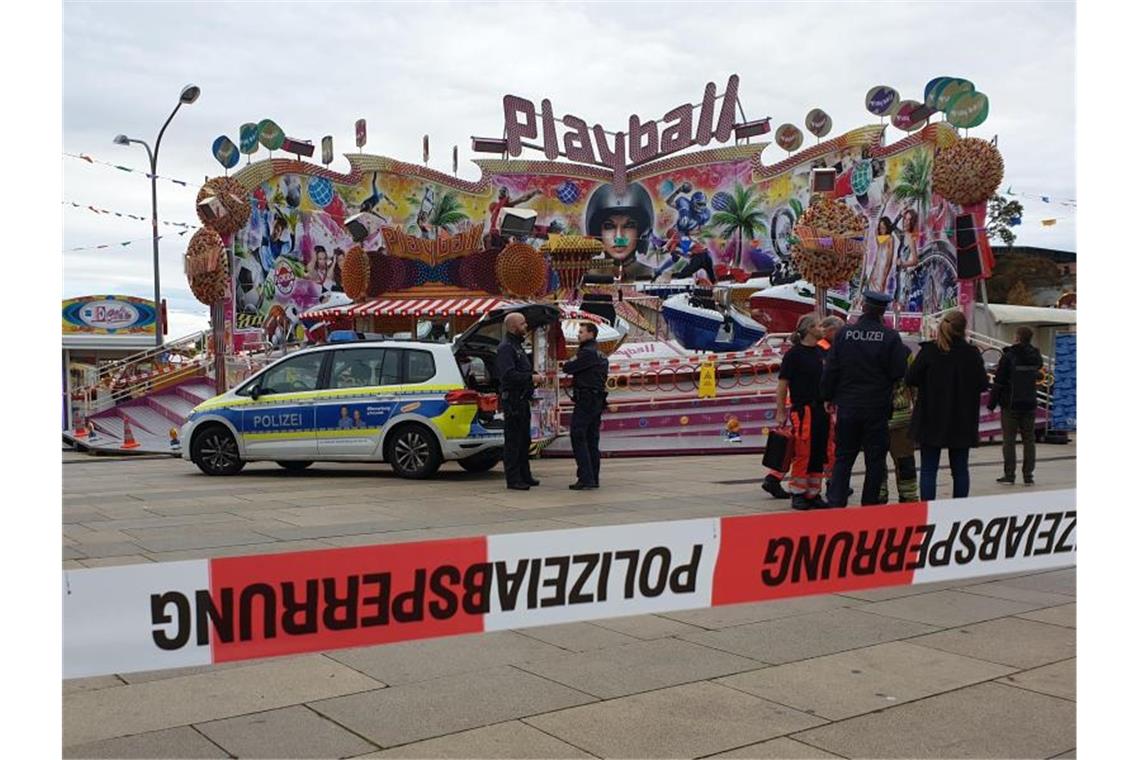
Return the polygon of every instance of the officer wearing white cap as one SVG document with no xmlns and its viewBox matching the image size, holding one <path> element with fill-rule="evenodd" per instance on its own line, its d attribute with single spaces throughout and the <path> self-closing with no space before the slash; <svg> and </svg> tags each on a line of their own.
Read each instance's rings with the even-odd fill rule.
<svg viewBox="0 0 1140 760">
<path fill-rule="evenodd" d="M 832 347 L 827 357 L 821 381 L 821 398 L 837 408 L 835 461 L 827 496 L 827 507 L 846 507 L 852 467 L 859 451 L 863 452 L 866 469 L 861 500 L 862 505 L 879 503 L 881 485 L 885 476 L 885 463 L 889 438 L 888 426 L 894 383 L 905 375 L 907 358 L 910 352 L 897 332 L 883 324 L 883 316 L 891 301 L 890 295 L 869 290 L 864 292 L 864 311 L 859 320 L 840 329 L 832 342 Z"/>
</svg>

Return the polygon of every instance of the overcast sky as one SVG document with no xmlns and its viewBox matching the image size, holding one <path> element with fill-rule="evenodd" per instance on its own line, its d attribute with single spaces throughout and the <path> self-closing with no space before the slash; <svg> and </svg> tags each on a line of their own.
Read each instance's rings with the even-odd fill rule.
<svg viewBox="0 0 1140 760">
<path fill-rule="evenodd" d="M 222 171 L 209 153 L 213 138 L 226 133 L 236 142 L 239 124 L 271 117 L 292 137 L 315 141 L 332 133 L 338 158 L 330 168 L 345 172 L 356 118 L 368 119 L 368 152 L 419 162 L 421 135 L 430 134 L 433 167 L 449 172 L 451 145 L 460 145 L 460 176 L 476 178 L 468 138 L 502 133 L 502 95 L 551 100 L 557 117 L 568 112 L 617 132 L 633 113 L 655 119 L 682 102 L 698 102 L 708 81 L 721 92 L 730 73 L 740 74 L 740 101 L 750 119 L 764 116 L 801 125 L 808 110 L 820 106 L 834 118 L 833 135 L 877 120 L 862 105 L 872 85 L 890 84 L 906 98 L 922 99 L 924 83 L 937 76 L 966 77 L 990 97 L 990 117 L 972 136 L 998 137 L 1006 168 L 1003 189 L 1056 199 L 1075 199 L 1075 11 L 1073 3 L 585 3 L 570 3 L 162 3 L 64 2 L 64 150 L 144 170 L 145 150 L 111 144 L 117 133 L 152 141 L 186 82 L 202 88 L 198 102 L 181 110 L 163 138 L 158 173 L 193 183 L 190 188 L 159 182 L 159 213 L 162 220 L 195 223 L 194 196 L 199 182 Z M 121 293 L 153 297 L 149 224 L 63 206 L 63 248 L 115 243 L 108 249 L 64 253 L 64 294 Z M 64 200 L 150 218 L 149 183 L 144 176 L 63 157 Z M 190 295 L 180 261 L 189 238 L 166 226 L 161 244 L 162 293 L 172 308 L 171 338 L 206 326 L 208 311 Z M 1026 211 L 1017 244 L 1076 250 L 1075 208 L 1023 197 Z M 890 127 L 888 143 L 904 136 Z"/>
</svg>

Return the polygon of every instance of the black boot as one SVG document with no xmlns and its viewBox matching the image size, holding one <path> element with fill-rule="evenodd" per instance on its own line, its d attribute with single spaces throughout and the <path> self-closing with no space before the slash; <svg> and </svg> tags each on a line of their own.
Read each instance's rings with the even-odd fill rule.
<svg viewBox="0 0 1140 760">
<path fill-rule="evenodd" d="M 791 508 L 797 510 L 809 510 L 814 508 L 813 501 L 808 499 L 804 494 L 793 494 L 791 497 Z"/>
<path fill-rule="evenodd" d="M 763 479 L 762 490 L 770 494 L 773 498 L 780 499 L 786 499 L 791 497 L 791 494 L 786 491 L 782 486 L 780 479 L 770 474 Z"/>
</svg>

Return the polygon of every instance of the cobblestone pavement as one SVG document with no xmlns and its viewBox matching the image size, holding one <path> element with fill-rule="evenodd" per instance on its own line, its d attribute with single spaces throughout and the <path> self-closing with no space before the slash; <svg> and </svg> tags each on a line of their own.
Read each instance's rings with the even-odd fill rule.
<svg viewBox="0 0 1140 760">
<path fill-rule="evenodd" d="M 1075 757 L 1075 569 L 508 631 L 205 667 L 63 681 L 64 757 L 737 757 Z M 572 492 L 573 461 L 561 459 L 533 463 L 543 486 L 526 493 L 505 491 L 500 471 L 475 476 L 448 464 L 431 483 L 400 481 L 383 465 L 319 465 L 291 474 L 272 464 L 251 465 L 237 478 L 208 478 L 180 459 L 95 458 L 63 453 L 63 550 L 66 569 L 785 510 L 789 502 L 772 500 L 758 489 L 763 470 L 756 456 L 672 457 L 605 460 L 600 491 Z M 1037 489 L 1072 488 L 1075 482 L 1075 444 L 1038 446 Z M 999 486 L 1000 446 L 972 451 L 972 495 L 1026 492 L 1025 486 Z M 949 496 L 949 472 L 942 470 L 939 496 Z"/>
</svg>

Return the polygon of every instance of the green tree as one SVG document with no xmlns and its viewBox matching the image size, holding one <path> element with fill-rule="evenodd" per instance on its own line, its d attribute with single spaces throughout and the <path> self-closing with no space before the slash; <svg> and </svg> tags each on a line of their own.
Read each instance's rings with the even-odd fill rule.
<svg viewBox="0 0 1140 760">
<path fill-rule="evenodd" d="M 1024 206 L 1018 201 L 1008 199 L 996 193 L 988 202 L 985 232 L 989 239 L 998 238 L 1008 247 L 1012 246 L 1016 239 L 1016 235 L 1010 228 L 1020 224 Z"/>
<path fill-rule="evenodd" d="M 1018 280 L 1010 290 L 1005 299 L 1005 303 L 1015 305 L 1031 306 L 1034 305 L 1034 300 L 1030 291 L 1023 281 Z"/>
<path fill-rule="evenodd" d="M 1019 283 L 1030 293 L 1037 289 L 1052 289 L 1061 287 L 1062 279 L 1053 261 L 1047 258 L 1018 252 L 1002 252 L 998 249 L 993 274 L 987 282 L 987 291 L 993 303 L 1015 303 L 1009 298 Z"/>
<path fill-rule="evenodd" d="M 728 239 L 735 235 L 737 239 L 736 252 L 734 258 L 734 266 L 739 267 L 743 253 L 743 239 L 746 235 L 750 240 L 758 235 L 767 235 L 767 226 L 760 208 L 760 199 L 752 187 L 745 187 L 737 183 L 721 210 L 717 210 L 711 218 L 711 223 L 723 238 Z"/>
<path fill-rule="evenodd" d="M 436 203 L 429 222 L 435 229 L 437 238 L 440 227 L 451 233 L 454 225 L 469 219 L 467 213 L 462 209 L 456 192 L 448 190 Z"/>
<path fill-rule="evenodd" d="M 931 199 L 931 186 L 933 162 L 932 155 L 929 150 L 919 150 L 904 166 L 899 183 L 893 189 L 893 196 L 900 201 L 908 201 L 916 205 L 919 217 L 918 221 L 920 228 L 925 222 Z"/>
</svg>

